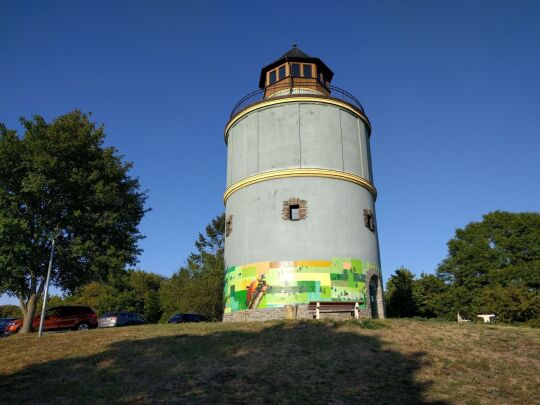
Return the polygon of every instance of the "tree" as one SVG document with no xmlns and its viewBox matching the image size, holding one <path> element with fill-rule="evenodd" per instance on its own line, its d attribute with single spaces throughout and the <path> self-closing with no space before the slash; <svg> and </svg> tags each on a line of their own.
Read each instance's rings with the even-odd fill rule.
<svg viewBox="0 0 540 405">
<path fill-rule="evenodd" d="M 416 308 L 413 295 L 414 275 L 407 269 L 401 266 L 388 280 L 386 285 L 387 289 L 385 296 L 386 300 L 386 309 L 389 317 L 411 317 L 415 315 Z"/>
<path fill-rule="evenodd" d="M 92 282 L 76 289 L 76 293 L 73 293 L 63 298 L 64 304 L 84 305 L 89 306 L 95 310 L 100 316 L 102 313 L 102 306 L 103 296 L 108 292 L 106 284 L 98 282 Z"/>
<path fill-rule="evenodd" d="M 437 275 L 449 285 L 443 295 L 446 302 L 447 317 L 454 316 L 459 311 L 472 313 L 487 310 L 495 312 L 500 318 L 510 322 L 523 321 L 537 313 L 535 309 L 540 298 L 540 213 L 514 213 L 498 211 L 484 215 L 483 221 L 470 223 L 463 229 L 457 229 L 454 238 L 448 242 L 449 256 L 438 266 Z"/>
<path fill-rule="evenodd" d="M 521 285 L 511 285 L 504 287 L 499 285 L 491 287 L 487 287 L 480 290 L 473 301 L 473 305 L 475 313 L 495 313 L 500 321 L 507 322 L 523 322 L 535 319 L 540 319 L 540 295 Z"/>
<path fill-rule="evenodd" d="M 190 301 L 190 292 L 189 288 L 191 283 L 191 277 L 185 272 L 177 271 L 168 279 L 164 281 L 160 290 L 159 291 L 159 297 L 161 305 L 162 315 L 161 322 L 166 322 L 174 313 L 181 312 L 192 312 Z"/>
<path fill-rule="evenodd" d="M 137 311 L 143 314 L 148 322 L 153 323 L 159 321 L 162 313 L 159 298 L 159 290 L 164 279 L 165 278 L 160 275 L 139 270 L 129 270 L 129 280 L 128 284 L 133 292 L 136 300 L 138 304 Z"/>
<path fill-rule="evenodd" d="M 127 264 L 134 264 L 139 251 L 138 242 L 142 237 L 137 227 L 144 214 L 145 192 L 141 192 L 138 179 L 128 176 L 132 164 L 123 161 L 114 148 L 104 146 L 104 128 L 90 121 L 90 115 L 74 111 L 47 123 L 41 116 L 35 116 L 30 120 L 20 118 L 25 131 L 22 137 L 0 123 L 0 292 L 18 297 L 24 318 L 23 333 L 31 330 L 31 320 L 35 314 L 36 304 L 43 292 L 52 237 L 56 234 L 57 253 L 53 264 L 51 280 L 53 285 L 67 291 L 74 291 L 77 287 L 92 281 L 105 281 L 109 275 L 122 272 Z"/>
<path fill-rule="evenodd" d="M 181 267 L 168 281 L 163 284 L 160 294 L 163 312 L 163 320 L 176 312 L 194 312 L 205 316 L 212 320 L 221 320 L 223 313 L 224 254 L 225 226 L 225 215 L 223 214 L 213 219 L 206 229 L 206 235 L 200 234 L 195 244 L 197 252 L 189 255 L 186 265 Z"/>
<path fill-rule="evenodd" d="M 0 318 L 20 318 L 21 316 L 21 312 L 19 307 L 15 305 L 12 305 L 8 304 L 6 305 L 0 305 Z"/>
<path fill-rule="evenodd" d="M 149 323 L 156 323 L 161 318 L 161 310 L 159 298 L 159 290 L 164 277 L 160 275 L 139 270 L 128 270 L 109 278 L 108 283 L 93 282 L 78 288 L 76 292 L 63 297 L 53 296 L 49 299 L 50 306 L 57 305 L 83 305 L 91 307 L 100 315 L 106 312 L 117 311 L 127 311 L 143 314 Z"/>
<path fill-rule="evenodd" d="M 461 229 L 456 230 L 455 237 L 448 242 L 449 251 L 448 256 L 439 266 L 437 273 L 444 280 L 451 283 L 473 289 L 492 284 L 506 285 L 519 283 L 535 290 L 540 289 L 540 213 L 514 213 L 497 211 L 484 215 L 482 222 L 474 222 Z"/>
<path fill-rule="evenodd" d="M 448 287 L 441 279 L 434 275 L 422 273 L 419 279 L 414 280 L 413 289 L 413 299 L 415 307 L 415 315 L 427 318 L 433 318 L 442 315 L 444 312 L 444 306 L 441 302 L 440 297 L 446 291 Z"/>
</svg>

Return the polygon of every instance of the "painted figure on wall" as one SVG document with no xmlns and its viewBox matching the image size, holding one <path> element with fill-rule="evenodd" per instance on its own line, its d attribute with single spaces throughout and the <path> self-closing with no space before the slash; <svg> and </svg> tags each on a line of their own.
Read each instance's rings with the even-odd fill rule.
<svg viewBox="0 0 540 405">
<path fill-rule="evenodd" d="M 246 300 L 246 304 L 248 309 L 252 309 L 257 308 L 260 302 L 268 289 L 269 286 L 265 279 L 265 275 L 261 274 L 257 279 L 252 281 L 249 286 L 247 290 Z"/>
</svg>

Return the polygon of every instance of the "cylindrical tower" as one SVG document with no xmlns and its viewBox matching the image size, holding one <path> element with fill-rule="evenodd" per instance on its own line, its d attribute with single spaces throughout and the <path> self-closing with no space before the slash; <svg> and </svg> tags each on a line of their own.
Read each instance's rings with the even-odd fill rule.
<svg viewBox="0 0 540 405">
<path fill-rule="evenodd" d="M 225 141 L 227 145 L 227 186 L 224 196 L 226 208 L 226 229 L 225 252 L 226 271 L 224 290 L 225 308 L 224 321 L 285 318 L 284 305 L 298 305 L 298 317 L 310 317 L 308 303 L 345 302 L 358 304 L 364 316 L 384 317 L 379 251 L 375 215 L 376 190 L 373 184 L 369 141 L 371 129 L 370 123 L 359 101 L 347 92 L 330 85 L 334 73 L 319 59 L 309 56 L 294 46 L 284 56 L 262 69 L 258 91 L 248 95 L 235 106 L 225 129 Z"/>
</svg>

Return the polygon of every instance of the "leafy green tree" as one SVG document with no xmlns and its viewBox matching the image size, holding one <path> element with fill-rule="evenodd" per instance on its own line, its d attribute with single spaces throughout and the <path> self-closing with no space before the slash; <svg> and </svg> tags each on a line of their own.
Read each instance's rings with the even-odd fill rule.
<svg viewBox="0 0 540 405">
<path fill-rule="evenodd" d="M 540 280 L 540 213 L 514 213 L 497 211 L 484 215 L 482 222 L 472 222 L 463 229 L 457 229 L 454 238 L 448 242 L 449 255 L 438 267 L 437 274 L 449 287 L 437 298 L 446 303 L 444 316 L 451 318 L 459 311 L 467 313 L 477 313 L 487 311 L 494 312 L 502 319 L 509 322 L 524 321 L 536 316 L 536 305 L 539 300 Z"/>
<path fill-rule="evenodd" d="M 111 277 L 107 283 L 92 282 L 81 287 L 74 293 L 63 298 L 63 304 L 67 304 L 86 305 L 91 307 L 100 315 L 106 312 L 115 311 L 128 311 L 143 314 L 149 323 L 154 323 L 160 320 L 161 314 L 161 308 L 159 298 L 159 290 L 164 279 L 164 277 L 160 275 L 139 270 L 129 270 Z"/>
<path fill-rule="evenodd" d="M 99 315 L 103 313 L 98 310 L 103 296 L 106 292 L 106 284 L 98 282 L 91 282 L 77 289 L 76 292 L 63 298 L 66 304 L 83 305 L 89 306 L 95 310 Z"/>
<path fill-rule="evenodd" d="M 163 314 L 162 320 L 166 320 L 171 315 L 176 312 L 194 312 L 205 316 L 212 320 L 221 320 L 223 313 L 224 252 L 224 245 L 225 215 L 223 214 L 213 219 L 206 229 L 205 235 L 200 234 L 195 244 L 197 252 L 189 255 L 186 265 L 181 267 L 163 286 L 160 292 Z"/>
<path fill-rule="evenodd" d="M 166 322 L 174 313 L 181 312 L 193 312 L 189 298 L 191 293 L 189 289 L 190 287 L 191 279 L 190 275 L 186 272 L 177 271 L 168 279 L 163 282 L 159 292 L 159 297 L 161 306 L 162 314 L 161 322 Z"/>
<path fill-rule="evenodd" d="M 414 317 L 416 310 L 413 293 L 414 279 L 414 275 L 407 269 L 401 266 L 388 280 L 386 284 L 387 289 L 385 294 L 386 302 L 386 309 L 388 317 Z"/>
<path fill-rule="evenodd" d="M 500 285 L 485 287 L 479 292 L 472 302 L 475 314 L 486 313 L 493 313 L 497 315 L 499 320 L 506 322 L 524 322 L 535 319 L 540 319 L 540 295 L 522 285 L 509 285 L 504 287 Z"/>
<path fill-rule="evenodd" d="M 129 284 L 127 284 L 128 278 L 124 276 L 122 279 L 126 279 L 126 283 L 118 281 L 110 281 L 107 283 L 99 283 L 100 294 L 97 298 L 96 303 L 94 308 L 98 315 L 101 315 L 106 312 L 115 311 L 124 311 L 141 313 L 140 309 L 143 307 L 143 303 L 138 301 L 134 291 L 131 290 Z M 79 304 L 85 304 L 81 302 L 83 297 L 79 297 Z"/>
<path fill-rule="evenodd" d="M 159 291 L 148 291 L 144 297 L 144 305 L 143 314 L 148 322 L 152 323 L 156 323 L 161 319 L 162 313 L 159 296 Z"/>
<path fill-rule="evenodd" d="M 21 315 L 21 311 L 19 307 L 15 305 L 11 305 L 7 304 L 9 305 L 0 305 L 0 318 L 20 318 L 22 314 Z"/>
<path fill-rule="evenodd" d="M 137 304 L 136 308 L 136 312 L 143 314 L 149 323 L 153 323 L 158 321 L 161 316 L 161 311 L 159 299 L 159 290 L 164 279 L 163 277 L 157 274 L 147 272 L 140 270 L 131 270 L 128 272 L 129 276 L 128 286 L 133 293 Z"/>
<path fill-rule="evenodd" d="M 448 256 L 439 266 L 437 273 L 445 281 L 471 290 L 491 284 L 507 285 L 520 283 L 536 291 L 540 288 L 540 213 L 514 213 L 497 211 L 484 215 L 482 222 L 474 222 L 461 229 L 456 230 L 455 237 L 448 242 L 449 251 Z"/>
<path fill-rule="evenodd" d="M 20 119 L 25 131 L 22 137 L 0 123 L 0 292 L 18 297 L 24 318 L 23 332 L 30 332 L 37 303 L 43 293 L 52 237 L 56 235 L 57 253 L 53 264 L 51 280 L 53 285 L 67 291 L 74 291 L 80 286 L 92 281 L 106 281 L 109 275 L 122 272 L 127 264 L 134 264 L 139 253 L 138 242 L 142 237 L 137 227 L 145 212 L 146 193 L 140 191 L 139 181 L 129 176 L 131 163 L 124 162 L 115 149 L 103 145 L 105 136 L 103 127 L 91 122 L 88 114 L 74 111 L 47 123 L 41 116 L 35 116 L 30 120 Z"/>
<path fill-rule="evenodd" d="M 459 311 L 462 316 L 470 316 L 474 315 L 473 305 L 473 301 L 478 291 L 471 291 L 462 286 L 454 285 L 447 285 L 445 289 L 435 294 L 431 297 L 430 302 L 433 311 L 436 315 L 436 317 L 455 321 Z M 417 315 L 421 316 L 425 316 L 420 313 L 420 310 Z"/>
<path fill-rule="evenodd" d="M 441 279 L 434 275 L 422 273 L 419 279 L 413 281 L 413 299 L 415 307 L 415 315 L 418 316 L 428 318 L 433 318 L 441 315 L 446 312 L 444 310 L 444 304 L 440 301 L 441 294 L 445 293 L 448 287 Z"/>
</svg>

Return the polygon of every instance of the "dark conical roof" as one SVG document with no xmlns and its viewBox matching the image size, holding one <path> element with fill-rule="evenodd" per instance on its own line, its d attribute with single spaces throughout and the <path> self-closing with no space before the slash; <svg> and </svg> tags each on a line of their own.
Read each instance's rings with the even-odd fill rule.
<svg viewBox="0 0 540 405">
<path fill-rule="evenodd" d="M 279 58 L 279 59 L 262 68 L 260 78 L 259 84 L 259 88 L 263 89 L 265 85 L 266 75 L 267 72 L 286 62 L 301 62 L 312 63 L 316 64 L 318 71 L 322 72 L 326 78 L 326 80 L 331 81 L 333 76 L 333 73 L 327 65 L 320 59 L 309 55 L 297 48 L 296 44 L 293 44 L 293 47 Z"/>
<path fill-rule="evenodd" d="M 282 58 L 313 58 L 302 51 L 298 48 L 297 48 L 296 44 L 293 44 L 293 48 L 292 48 L 281 57 Z"/>
</svg>

